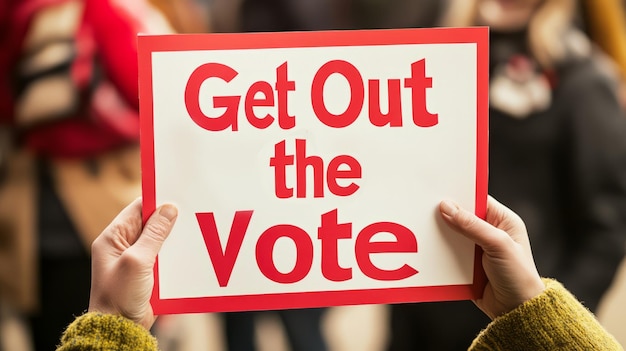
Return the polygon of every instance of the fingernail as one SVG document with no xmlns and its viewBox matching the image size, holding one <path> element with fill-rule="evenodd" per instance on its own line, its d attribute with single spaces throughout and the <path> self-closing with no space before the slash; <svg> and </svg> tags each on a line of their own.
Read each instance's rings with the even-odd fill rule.
<svg viewBox="0 0 626 351">
<path fill-rule="evenodd" d="M 441 202 L 440 208 L 443 214 L 444 214 L 449 217 L 453 217 L 458 213 L 459 209 L 458 205 L 457 204 L 453 202 L 448 200 L 445 200 Z"/>
<path fill-rule="evenodd" d="M 164 204 L 161 208 L 159 212 L 160 215 L 166 218 L 171 222 L 177 217 L 178 213 L 178 212 L 177 208 L 173 205 L 169 204 Z"/>
</svg>

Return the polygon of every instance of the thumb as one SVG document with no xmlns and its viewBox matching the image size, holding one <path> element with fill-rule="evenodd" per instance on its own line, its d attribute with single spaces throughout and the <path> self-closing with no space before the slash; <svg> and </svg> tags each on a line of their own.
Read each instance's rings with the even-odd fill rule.
<svg viewBox="0 0 626 351">
<path fill-rule="evenodd" d="M 500 240 L 509 240 L 510 238 L 505 232 L 495 227 L 489 223 L 479 218 L 473 213 L 459 207 L 456 203 L 447 200 L 440 203 L 440 209 L 442 216 L 449 224 L 463 235 L 473 241 L 480 246 L 486 251 L 497 246 Z"/>
<path fill-rule="evenodd" d="M 178 215 L 178 209 L 173 205 L 169 204 L 165 204 L 155 211 L 145 224 L 141 233 L 137 241 L 131 248 L 144 257 L 155 258 L 169 234 Z"/>
</svg>

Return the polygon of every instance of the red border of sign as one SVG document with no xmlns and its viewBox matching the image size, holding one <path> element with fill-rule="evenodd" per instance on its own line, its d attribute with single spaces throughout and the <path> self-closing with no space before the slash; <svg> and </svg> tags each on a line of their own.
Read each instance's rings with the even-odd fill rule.
<svg viewBox="0 0 626 351">
<path fill-rule="evenodd" d="M 143 219 L 147 219 L 156 209 L 153 119 L 152 53 L 163 51 L 218 50 L 261 48 L 290 48 L 344 46 L 417 44 L 477 43 L 477 142 L 476 169 L 476 197 L 475 202 L 476 214 L 483 219 L 486 215 L 488 167 L 488 69 L 489 33 L 486 27 L 466 28 L 441 28 L 306 32 L 210 34 L 138 36 L 139 60 L 139 73 L 143 202 Z M 158 272 L 158 259 L 154 269 L 155 283 L 151 301 L 155 314 L 215 312 L 348 305 L 354 304 L 399 303 L 410 301 L 420 302 L 470 299 L 480 297 L 487 280 L 482 269 L 480 248 L 476 246 L 474 284 L 465 285 L 413 287 L 267 294 L 190 298 L 161 299 L 159 295 Z"/>
</svg>

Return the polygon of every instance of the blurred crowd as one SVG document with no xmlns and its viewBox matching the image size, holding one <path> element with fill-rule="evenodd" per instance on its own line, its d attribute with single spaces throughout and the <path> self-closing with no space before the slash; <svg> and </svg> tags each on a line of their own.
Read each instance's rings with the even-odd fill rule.
<svg viewBox="0 0 626 351">
<path fill-rule="evenodd" d="M 490 168 L 489 193 L 519 214 L 527 224 L 540 274 L 558 279 L 594 312 L 613 282 L 626 248 L 626 1 L 616 0 L 125 0 L 0 0 L 0 351 L 53 350 L 64 327 L 86 309 L 89 295 L 91 242 L 124 206 L 141 194 L 138 140 L 139 134 L 136 33 L 189 33 L 366 29 L 485 25 L 490 27 Z M 385 350 L 464 350 L 489 320 L 468 301 L 393 305 L 384 323 L 388 333 Z M 320 326 L 328 308 L 277 311 L 228 313 L 220 315 L 226 348 L 233 351 L 256 351 L 258 320 L 265 312 L 277 315 L 284 327 L 291 351 L 320 351 L 331 350 Z M 176 342 L 162 342 L 163 351 L 176 350 Z M 155 327 L 155 332 L 167 329 L 166 321 Z"/>
</svg>

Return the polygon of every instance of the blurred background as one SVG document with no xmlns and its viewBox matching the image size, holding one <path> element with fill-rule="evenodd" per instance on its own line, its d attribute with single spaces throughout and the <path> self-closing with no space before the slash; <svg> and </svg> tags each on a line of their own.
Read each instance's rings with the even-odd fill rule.
<svg viewBox="0 0 626 351">
<path fill-rule="evenodd" d="M 527 224 L 540 275 L 557 278 L 597 315 L 602 324 L 626 346 L 626 130 L 626 1 L 618 0 L 67 0 L 0 0 L 0 351 L 53 350 L 65 326 L 87 309 L 90 273 L 89 248 L 92 240 L 125 205 L 141 194 L 138 140 L 139 134 L 136 33 L 194 33 L 331 30 L 485 25 L 490 27 L 490 194 L 520 214 Z M 153 328 L 162 350 L 257 351 L 325 351 L 466 350 L 474 336 L 489 322 L 469 301 L 438 303 L 352 306 L 298 310 L 162 316 Z"/>
</svg>

